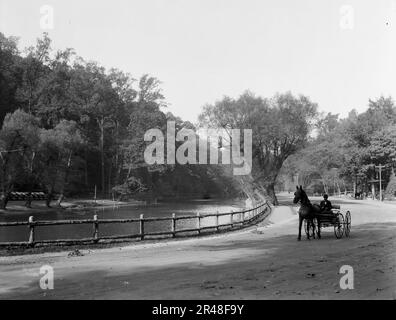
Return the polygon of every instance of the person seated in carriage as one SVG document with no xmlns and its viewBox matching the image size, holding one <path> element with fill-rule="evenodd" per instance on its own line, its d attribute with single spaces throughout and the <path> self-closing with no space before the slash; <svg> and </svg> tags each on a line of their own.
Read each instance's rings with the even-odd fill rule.
<svg viewBox="0 0 396 320">
<path fill-rule="evenodd" d="M 320 202 L 320 205 L 321 213 L 326 214 L 333 214 L 332 210 L 331 212 L 332 206 L 332 205 L 330 201 L 328 199 L 328 195 L 326 194 L 323 195 L 324 200 Z"/>
</svg>

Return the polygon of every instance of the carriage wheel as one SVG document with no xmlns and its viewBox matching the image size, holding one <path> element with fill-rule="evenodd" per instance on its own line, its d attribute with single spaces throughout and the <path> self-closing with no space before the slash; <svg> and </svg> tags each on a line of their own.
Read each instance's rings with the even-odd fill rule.
<svg viewBox="0 0 396 320">
<path fill-rule="evenodd" d="M 344 218 L 342 214 L 340 213 L 335 217 L 334 228 L 334 232 L 337 239 L 338 239 L 342 238 L 344 231 Z"/>
<path fill-rule="evenodd" d="M 345 228 L 344 232 L 346 237 L 349 237 L 351 226 L 351 216 L 350 211 L 347 211 L 345 217 Z"/>
<path fill-rule="evenodd" d="M 305 232 L 307 236 L 307 237 L 311 238 L 315 237 L 315 232 L 317 224 L 316 218 L 314 218 L 313 221 L 313 225 L 312 225 L 310 220 L 308 219 L 304 219 L 304 226 Z"/>
<path fill-rule="evenodd" d="M 315 230 L 317 238 L 319 239 L 320 230 L 319 229 L 319 224 L 317 218 L 314 218 Z M 322 224 L 321 225 L 322 227 Z"/>
</svg>

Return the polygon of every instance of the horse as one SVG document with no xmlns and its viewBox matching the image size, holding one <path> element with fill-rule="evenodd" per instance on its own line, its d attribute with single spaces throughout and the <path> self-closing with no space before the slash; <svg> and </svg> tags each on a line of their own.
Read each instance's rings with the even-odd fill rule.
<svg viewBox="0 0 396 320">
<path fill-rule="evenodd" d="M 300 184 L 300 188 L 296 185 L 296 191 L 294 194 L 293 204 L 297 204 L 299 201 L 301 204 L 299 211 L 299 226 L 298 241 L 302 240 L 301 239 L 301 232 L 302 224 L 304 219 L 308 220 L 308 229 L 310 225 L 313 227 L 313 236 L 315 239 L 315 225 L 312 219 L 316 218 L 318 224 L 317 229 L 317 234 L 319 239 L 321 238 L 320 229 L 320 220 L 318 215 L 316 214 L 320 212 L 320 208 L 317 204 L 312 205 L 307 195 Z M 308 231 L 307 238 L 310 239 L 309 233 Z"/>
</svg>

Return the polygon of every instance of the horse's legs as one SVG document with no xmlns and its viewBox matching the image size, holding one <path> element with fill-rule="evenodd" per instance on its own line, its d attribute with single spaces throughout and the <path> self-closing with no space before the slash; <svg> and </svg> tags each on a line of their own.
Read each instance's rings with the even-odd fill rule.
<svg viewBox="0 0 396 320">
<path fill-rule="evenodd" d="M 317 218 L 317 226 L 318 232 L 317 230 L 318 239 L 321 239 L 321 225 L 320 218 L 317 217 L 316 220 Z"/>
<path fill-rule="evenodd" d="M 311 221 L 312 225 L 313 237 L 313 239 L 317 238 L 315 236 L 315 227 L 314 218 L 312 218 Z"/>
<path fill-rule="evenodd" d="M 300 215 L 299 217 L 299 226 L 298 241 L 302 240 L 301 239 L 301 231 L 303 219 Z"/>
<path fill-rule="evenodd" d="M 310 240 L 310 232 L 311 224 L 311 220 L 310 218 L 306 218 L 307 228 L 307 239 Z"/>
</svg>

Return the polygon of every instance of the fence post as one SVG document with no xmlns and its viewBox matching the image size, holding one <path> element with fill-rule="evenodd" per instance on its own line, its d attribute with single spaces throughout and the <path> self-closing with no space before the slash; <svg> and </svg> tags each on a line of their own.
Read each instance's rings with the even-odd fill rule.
<svg viewBox="0 0 396 320">
<path fill-rule="evenodd" d="M 197 217 L 197 224 L 198 234 L 200 234 L 201 230 L 200 231 L 201 227 L 201 223 L 200 219 L 201 220 L 200 214 L 198 211 L 196 215 Z"/>
<path fill-rule="evenodd" d="M 232 209 L 231 211 L 230 221 L 231 225 L 231 230 L 233 227 L 233 218 L 234 214 Z"/>
<path fill-rule="evenodd" d="M 98 242 L 98 225 L 99 227 L 98 221 L 98 217 L 96 214 L 93 216 L 94 224 L 94 234 L 93 236 L 94 242 Z"/>
<path fill-rule="evenodd" d="M 217 210 L 216 212 L 216 230 L 218 233 L 219 229 L 219 214 L 218 216 L 219 212 Z"/>
<path fill-rule="evenodd" d="M 139 230 L 140 228 L 140 239 L 143 240 L 144 240 L 144 214 L 140 214 L 140 219 L 139 224 L 140 226 Z"/>
<path fill-rule="evenodd" d="M 245 219 L 245 211 L 243 210 L 241 214 L 242 218 L 241 217 L 242 221 L 242 225 L 244 225 Z"/>
<path fill-rule="evenodd" d="M 176 235 L 176 214 L 174 213 L 172 213 L 172 237 L 175 237 Z"/>
<path fill-rule="evenodd" d="M 27 242 L 31 245 L 35 244 L 34 243 L 35 238 L 34 231 L 34 218 L 33 216 L 29 216 L 29 221 L 28 219 L 29 225 L 29 242 Z"/>
</svg>

